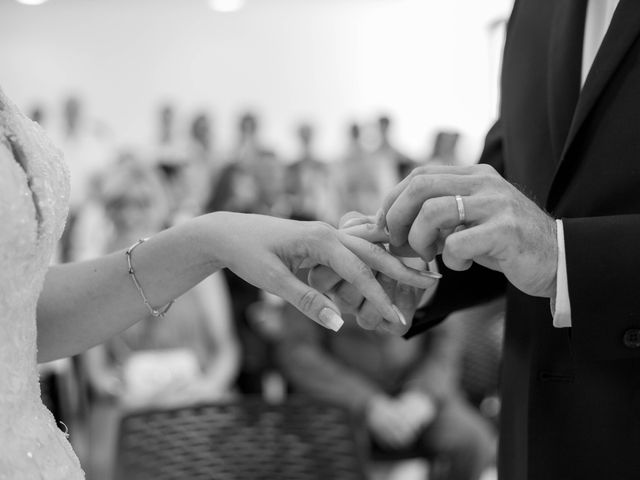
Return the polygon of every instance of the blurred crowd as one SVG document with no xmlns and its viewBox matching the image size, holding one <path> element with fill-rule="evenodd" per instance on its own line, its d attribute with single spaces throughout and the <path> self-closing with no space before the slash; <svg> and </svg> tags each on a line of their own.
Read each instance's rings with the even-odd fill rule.
<svg viewBox="0 0 640 480">
<path fill-rule="evenodd" d="M 495 425 L 498 420 L 497 377 L 501 331 L 501 303 L 467 312 L 410 341 L 358 328 L 350 317 L 338 336 L 322 330 L 291 307 L 225 270 L 211 277 L 177 300 L 165 318 L 142 321 L 112 340 L 65 364 L 43 366 L 43 391 L 55 414 L 69 424 L 85 424 L 91 450 L 85 452 L 89 478 L 100 478 L 98 471 L 108 472 L 112 456 L 96 457 L 95 451 L 112 443 L 118 419 L 124 412 L 138 409 L 180 406 L 204 402 L 224 402 L 248 396 L 259 396 L 272 403 L 296 394 L 347 408 L 367 433 L 366 445 L 371 459 L 387 462 L 404 458 L 425 458 L 429 464 L 430 478 L 475 480 L 495 463 Z M 285 159 L 261 137 L 259 116 L 248 111 L 239 117 L 234 148 L 224 155 L 215 146 L 212 120 L 207 113 L 196 113 L 187 126 L 179 124 L 175 107 L 166 104 L 157 110 L 156 142 L 143 149 L 127 149 L 110 142 L 106 127 L 88 120 L 78 98 L 67 99 L 61 128 L 51 128 L 43 112 L 35 108 L 31 118 L 42 123 L 64 152 L 72 175 L 71 208 L 66 230 L 61 241 L 57 261 L 81 260 L 126 248 L 137 241 L 194 215 L 223 210 L 336 223 L 343 213 L 354 210 L 373 215 L 387 192 L 414 168 L 427 162 L 455 165 L 458 132 L 442 131 L 435 136 L 432 149 L 420 161 L 408 157 L 392 140 L 393 119 L 383 115 L 370 121 L 375 127 L 375 139 L 364 141 L 361 124 L 346 125 L 344 154 L 331 162 L 315 153 L 313 123 L 301 123 L 294 130 L 300 148 L 296 158 Z"/>
</svg>

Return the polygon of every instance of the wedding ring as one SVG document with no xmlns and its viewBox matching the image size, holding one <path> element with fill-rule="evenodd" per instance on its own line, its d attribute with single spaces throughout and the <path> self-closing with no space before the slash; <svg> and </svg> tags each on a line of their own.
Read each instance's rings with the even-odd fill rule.
<svg viewBox="0 0 640 480">
<path fill-rule="evenodd" d="M 459 195 L 455 195 L 455 198 L 457 205 L 459 220 L 461 224 L 465 223 L 466 219 L 466 214 L 464 205 L 462 197 Z"/>
</svg>

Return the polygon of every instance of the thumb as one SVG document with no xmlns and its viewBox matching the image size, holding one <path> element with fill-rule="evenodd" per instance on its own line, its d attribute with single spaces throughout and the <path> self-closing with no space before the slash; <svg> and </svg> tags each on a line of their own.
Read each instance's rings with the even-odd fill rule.
<svg viewBox="0 0 640 480">
<path fill-rule="evenodd" d="M 338 307 L 327 297 L 300 280 L 285 268 L 279 278 L 277 291 L 271 292 L 280 296 L 293 305 L 305 315 L 316 322 L 326 328 L 337 332 L 342 326 L 344 322 L 340 315 Z"/>
</svg>

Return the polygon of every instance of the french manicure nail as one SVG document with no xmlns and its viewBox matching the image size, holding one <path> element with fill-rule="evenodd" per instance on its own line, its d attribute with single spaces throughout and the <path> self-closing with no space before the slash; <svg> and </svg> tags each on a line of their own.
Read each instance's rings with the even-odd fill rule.
<svg viewBox="0 0 640 480">
<path fill-rule="evenodd" d="M 443 277 L 440 273 L 427 270 L 422 270 L 409 267 L 406 268 L 408 268 L 415 273 L 423 277 L 434 279 L 439 279 Z"/>
<path fill-rule="evenodd" d="M 326 307 L 321 310 L 319 314 L 319 318 L 323 325 L 328 328 L 336 332 L 341 328 L 344 322 L 340 315 L 333 310 L 327 307 Z"/>
<path fill-rule="evenodd" d="M 436 279 L 440 279 L 442 278 L 442 274 L 436 272 L 425 270 L 427 271 L 419 271 L 420 275 L 431 278 Z"/>
<path fill-rule="evenodd" d="M 397 316 L 400 321 L 401 324 L 405 326 L 408 325 L 404 316 L 398 308 L 397 306 L 393 305 L 392 306 L 392 307 Z"/>
</svg>

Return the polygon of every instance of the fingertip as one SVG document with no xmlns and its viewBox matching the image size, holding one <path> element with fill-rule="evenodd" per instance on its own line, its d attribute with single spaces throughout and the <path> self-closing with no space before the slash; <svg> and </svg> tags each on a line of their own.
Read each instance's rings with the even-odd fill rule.
<svg viewBox="0 0 640 480">
<path fill-rule="evenodd" d="M 328 329 L 332 330 L 336 332 L 340 330 L 344 323 L 344 321 L 340 315 L 334 310 L 328 307 L 324 307 L 319 313 L 318 318 L 321 325 Z"/>
<path fill-rule="evenodd" d="M 463 271 L 468 270 L 471 266 L 473 262 L 471 260 L 459 259 L 455 258 L 450 255 L 447 255 L 446 252 L 443 252 L 442 259 L 444 264 L 450 269 L 454 271 Z"/>
</svg>

